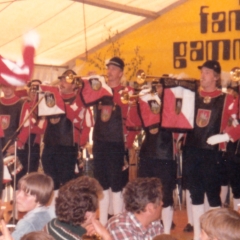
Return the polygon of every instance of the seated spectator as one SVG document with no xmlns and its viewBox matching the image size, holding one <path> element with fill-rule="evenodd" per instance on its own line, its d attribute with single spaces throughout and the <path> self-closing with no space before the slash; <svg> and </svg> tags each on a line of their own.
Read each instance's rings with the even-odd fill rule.
<svg viewBox="0 0 240 240">
<path fill-rule="evenodd" d="M 107 224 L 107 229 L 110 233 L 113 239 L 117 240 L 121 239 L 128 240 L 128 239 L 135 240 L 149 240 L 158 235 L 163 233 L 163 228 L 161 224 L 160 219 L 162 207 L 162 186 L 160 180 L 157 178 L 138 178 L 133 181 L 128 183 L 125 188 L 123 195 L 126 211 L 115 216 L 110 219 Z"/>
<path fill-rule="evenodd" d="M 50 209 L 46 206 L 50 199 L 52 195 L 53 191 L 53 183 L 52 178 L 42 173 L 34 172 L 24 176 L 19 180 L 18 185 L 18 190 L 16 194 L 16 207 L 19 212 L 26 212 L 23 218 L 19 220 L 14 230 L 11 235 L 11 239 L 20 240 L 23 235 L 30 232 L 42 230 L 45 225 L 52 219 Z M 7 239 L 3 236 L 1 236 L 0 239 Z M 6 228 L 5 234 L 8 234 Z M 2 220 L 2 226 L 4 223 Z"/>
<path fill-rule="evenodd" d="M 76 179 L 71 180 L 60 188 L 58 196 L 56 199 L 56 206 L 55 204 L 56 214 L 57 218 L 56 218 L 51 221 L 45 226 L 44 231 L 45 231 L 52 236 L 57 240 L 66 239 L 70 240 L 77 239 L 82 239 L 81 237 L 85 234 L 97 234 L 105 240 L 111 239 L 111 237 L 107 231 L 100 223 L 96 218 L 96 212 L 98 208 L 98 199 L 102 192 L 102 188 L 96 179 L 87 176 L 83 176 Z"/>
<path fill-rule="evenodd" d="M 205 213 L 200 217 L 201 233 L 201 240 L 239 240 L 240 238 L 240 214 L 237 212 L 233 210 L 225 208 L 220 208 L 218 209 L 214 209 L 209 211 Z"/>
</svg>

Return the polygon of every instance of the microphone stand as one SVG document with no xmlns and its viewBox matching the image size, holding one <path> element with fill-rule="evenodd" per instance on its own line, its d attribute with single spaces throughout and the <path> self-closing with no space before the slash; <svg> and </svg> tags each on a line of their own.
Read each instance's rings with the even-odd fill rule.
<svg viewBox="0 0 240 240">
<path fill-rule="evenodd" d="M 14 180 L 13 185 L 13 225 L 15 225 L 15 221 L 16 209 L 16 164 L 17 160 L 16 162 L 17 156 L 17 139 L 16 137 L 14 145 L 15 149 L 14 158 L 15 156 L 14 167 L 14 175 L 13 182 Z"/>
</svg>

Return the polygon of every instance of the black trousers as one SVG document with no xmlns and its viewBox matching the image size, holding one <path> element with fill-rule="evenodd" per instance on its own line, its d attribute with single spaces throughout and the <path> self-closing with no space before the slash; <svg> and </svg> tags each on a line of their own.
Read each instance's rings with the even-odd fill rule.
<svg viewBox="0 0 240 240">
<path fill-rule="evenodd" d="M 209 203 L 211 207 L 216 207 L 221 205 L 220 194 L 221 185 L 220 162 L 222 155 L 220 151 L 209 150 L 192 147 L 184 147 L 183 153 L 184 163 L 184 174 L 186 174 L 187 180 L 187 186 L 190 192 L 193 204 L 195 205 L 204 204 L 204 194 L 206 193 Z"/>
<path fill-rule="evenodd" d="M 39 144 L 35 144 L 29 147 L 28 143 L 27 145 L 26 143 L 23 150 L 17 150 L 17 155 L 23 167 L 23 169 L 18 173 L 16 178 L 18 182 L 21 177 L 28 173 L 37 171 L 39 166 L 40 152 L 40 148 Z"/>
<path fill-rule="evenodd" d="M 47 146 L 45 145 L 43 150 L 42 157 L 42 163 L 44 171 L 47 175 L 51 176 L 54 182 L 54 190 L 59 189 L 61 185 L 65 184 L 67 182 L 72 179 L 76 178 L 75 171 L 75 165 L 77 162 L 77 156 L 78 150 L 77 146 L 63 146 L 59 145 L 53 146 Z"/>
<path fill-rule="evenodd" d="M 238 198 L 240 198 L 240 156 L 238 156 L 233 153 L 225 153 L 223 157 L 222 165 L 222 169 L 224 169 L 224 173 L 221 174 L 225 176 L 223 176 L 225 180 L 221 185 L 227 185 L 229 184 L 232 189 L 233 197 L 237 199 Z"/>
<path fill-rule="evenodd" d="M 117 143 L 119 142 L 108 142 L 94 141 L 93 148 L 93 154 L 94 160 L 93 158 L 94 168 L 94 176 L 99 182 L 103 188 L 105 190 L 111 187 L 112 191 L 114 192 L 118 192 L 122 190 L 124 184 L 123 181 L 123 174 L 122 170 L 124 163 L 124 155 L 125 153 L 124 148 L 124 144 L 123 142 Z"/>
</svg>

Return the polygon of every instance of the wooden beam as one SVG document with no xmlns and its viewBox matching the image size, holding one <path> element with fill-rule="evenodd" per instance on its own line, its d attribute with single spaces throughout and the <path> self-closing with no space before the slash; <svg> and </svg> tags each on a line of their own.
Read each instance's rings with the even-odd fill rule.
<svg viewBox="0 0 240 240">
<path fill-rule="evenodd" d="M 176 8 L 186 2 L 190 0 L 179 0 L 175 2 L 162 9 L 158 12 L 156 13 L 160 16 Z"/>
<path fill-rule="evenodd" d="M 120 4 L 118 3 L 108 1 L 98 0 L 73 0 L 73 1 L 82 3 L 94 6 L 111 10 L 125 13 L 135 15 L 153 19 L 157 18 L 159 16 L 157 13 L 150 11 L 138 8 Z"/>
</svg>

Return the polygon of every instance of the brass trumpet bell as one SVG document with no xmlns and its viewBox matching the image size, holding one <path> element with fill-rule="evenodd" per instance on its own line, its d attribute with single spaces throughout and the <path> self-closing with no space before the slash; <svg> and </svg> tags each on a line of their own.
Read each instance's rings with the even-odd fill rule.
<svg viewBox="0 0 240 240">
<path fill-rule="evenodd" d="M 74 83 L 79 86 L 82 80 L 81 76 L 74 75 L 72 74 L 68 74 L 70 75 L 66 76 L 66 82 L 69 83 Z"/>
<path fill-rule="evenodd" d="M 236 82 L 240 81 L 240 67 L 235 67 L 230 71 L 231 79 L 232 81 Z"/>
<path fill-rule="evenodd" d="M 146 75 L 144 71 L 144 70 L 139 69 L 136 74 L 137 78 L 136 81 L 139 85 L 143 85 L 145 83 L 146 79 Z"/>
<path fill-rule="evenodd" d="M 154 79 L 158 78 L 160 78 L 160 76 L 156 76 L 148 75 L 145 74 L 144 70 L 139 69 L 136 74 L 137 78 L 136 82 L 141 86 L 142 85 L 149 79 L 153 79 L 152 81 L 154 81 Z"/>
<path fill-rule="evenodd" d="M 124 92 L 121 97 L 121 102 L 124 104 L 128 104 L 129 100 L 129 96 L 128 92 Z"/>
</svg>

